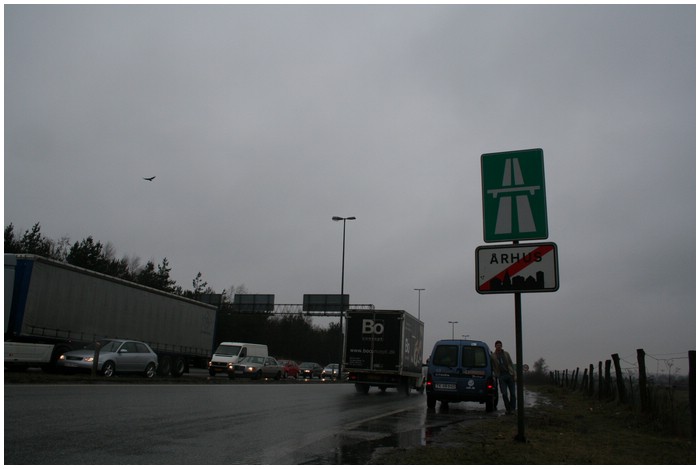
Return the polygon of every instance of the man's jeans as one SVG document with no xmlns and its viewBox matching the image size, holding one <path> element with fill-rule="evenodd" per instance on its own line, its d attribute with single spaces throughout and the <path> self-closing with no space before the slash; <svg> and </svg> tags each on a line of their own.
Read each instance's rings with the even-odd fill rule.
<svg viewBox="0 0 700 469">
<path fill-rule="evenodd" d="M 506 411 L 516 411 L 515 381 L 511 375 L 506 373 L 502 373 L 499 378 L 499 385 L 503 399 L 504 404 Z"/>
</svg>

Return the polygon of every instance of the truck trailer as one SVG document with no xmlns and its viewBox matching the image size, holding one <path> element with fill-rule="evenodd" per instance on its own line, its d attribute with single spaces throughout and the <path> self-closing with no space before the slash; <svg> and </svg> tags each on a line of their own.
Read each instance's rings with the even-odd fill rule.
<svg viewBox="0 0 700 469">
<path fill-rule="evenodd" d="M 383 391 L 389 388 L 396 388 L 407 395 L 414 389 L 423 392 L 423 381 L 422 364 L 424 323 L 402 310 L 348 310 L 347 315 L 347 326 L 344 345 L 343 370 L 347 375 L 349 381 L 354 382 L 357 391 L 366 394 L 373 385 Z"/>
<path fill-rule="evenodd" d="M 38 365 L 46 370 L 52 368 L 60 355 L 105 338 L 140 340 L 149 344 L 158 355 L 158 374 L 178 377 L 189 370 L 190 366 L 206 368 L 212 351 L 217 307 L 61 262 L 33 255 L 5 254 L 5 366 L 9 368 L 24 368 Z"/>
</svg>

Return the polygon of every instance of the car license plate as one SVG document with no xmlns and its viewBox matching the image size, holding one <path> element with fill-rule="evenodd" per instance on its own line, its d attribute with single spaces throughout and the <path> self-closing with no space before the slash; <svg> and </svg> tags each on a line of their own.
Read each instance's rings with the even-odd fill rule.
<svg viewBox="0 0 700 469">
<path fill-rule="evenodd" d="M 456 385 L 455 383 L 451 383 L 441 384 L 437 383 L 439 384 L 435 384 L 435 389 L 446 390 L 456 390 Z"/>
</svg>

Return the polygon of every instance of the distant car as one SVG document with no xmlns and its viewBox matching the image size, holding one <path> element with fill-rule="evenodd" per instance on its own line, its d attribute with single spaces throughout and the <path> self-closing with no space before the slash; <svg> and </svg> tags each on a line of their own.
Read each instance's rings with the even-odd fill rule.
<svg viewBox="0 0 700 469">
<path fill-rule="evenodd" d="M 104 377 L 111 377 L 118 373 L 143 373 L 148 379 L 155 376 L 158 363 L 157 355 L 146 343 L 130 340 L 107 339 L 101 342 L 97 369 Z M 91 347 L 67 352 L 58 357 L 57 366 L 62 367 L 66 370 L 79 370 L 90 371 L 93 367 L 96 344 Z"/>
<path fill-rule="evenodd" d="M 228 374 L 230 379 L 248 377 L 253 379 L 272 378 L 276 380 L 281 379 L 283 372 L 283 367 L 272 357 L 266 357 L 248 356 L 239 361 L 238 363 L 229 365 L 229 369 Z"/>
<path fill-rule="evenodd" d="M 339 377 L 338 376 L 339 365 L 335 363 L 331 364 L 329 364 L 325 366 L 321 374 L 321 378 L 324 379 L 328 379 L 335 380 Z"/>
<path fill-rule="evenodd" d="M 295 362 L 291 360 L 278 360 L 278 362 L 283 368 L 283 372 L 282 377 L 285 379 L 289 377 L 294 377 L 295 379 L 299 377 L 300 370 L 299 365 Z"/>
<path fill-rule="evenodd" d="M 314 379 L 312 378 L 316 377 L 320 378 L 323 371 L 323 369 L 318 363 L 312 362 L 304 362 L 299 365 L 301 377 L 308 378 Z"/>
</svg>

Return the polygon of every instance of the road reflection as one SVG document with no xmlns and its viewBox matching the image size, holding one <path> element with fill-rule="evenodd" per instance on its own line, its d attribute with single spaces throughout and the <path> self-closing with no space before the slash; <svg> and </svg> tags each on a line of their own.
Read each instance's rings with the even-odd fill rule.
<svg viewBox="0 0 700 469">
<path fill-rule="evenodd" d="M 304 454 L 299 453 L 292 457 L 294 464 L 370 464 L 374 456 L 398 448 L 412 448 L 420 446 L 443 445 L 455 444 L 446 442 L 441 438 L 446 431 L 457 426 L 477 425 L 480 421 L 502 417 L 505 413 L 503 409 L 490 413 L 485 412 L 484 405 L 476 403 L 462 403 L 440 406 L 436 409 L 427 409 L 424 399 L 420 398 L 417 406 L 347 425 L 340 433 L 328 437 L 314 445 L 317 451 L 308 451 Z M 535 399 L 535 394 L 526 393 L 526 406 L 531 406 Z"/>
</svg>

